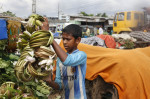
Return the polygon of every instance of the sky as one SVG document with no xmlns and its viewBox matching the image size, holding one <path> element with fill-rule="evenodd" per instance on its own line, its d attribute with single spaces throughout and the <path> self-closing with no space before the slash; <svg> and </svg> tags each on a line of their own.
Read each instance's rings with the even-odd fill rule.
<svg viewBox="0 0 150 99">
<path fill-rule="evenodd" d="M 58 11 L 61 15 L 61 13 L 68 15 L 76 15 L 82 11 L 86 12 L 88 14 L 92 14 L 96 15 L 98 13 L 105 13 L 110 16 L 115 14 L 116 12 L 125 11 L 129 11 L 133 10 L 137 11 L 138 10 L 142 10 L 143 7 L 150 7 L 150 0 L 36 0 L 36 13 L 41 15 L 45 15 L 48 17 L 57 17 L 58 15 Z M 10 11 L 16 15 L 18 17 L 26 18 L 27 17 L 32 14 L 32 0 L 0 0 L 0 13 L 4 12 L 9 10 Z"/>
</svg>

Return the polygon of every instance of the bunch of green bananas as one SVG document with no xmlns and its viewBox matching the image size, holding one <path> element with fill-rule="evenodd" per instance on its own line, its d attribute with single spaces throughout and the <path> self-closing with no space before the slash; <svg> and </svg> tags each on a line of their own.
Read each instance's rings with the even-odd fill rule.
<svg viewBox="0 0 150 99">
<path fill-rule="evenodd" d="M 35 79 L 40 80 L 49 75 L 51 72 L 50 68 L 53 64 L 53 59 L 54 61 L 57 57 L 56 55 L 49 46 L 52 44 L 54 38 L 52 32 L 48 31 L 40 30 L 40 26 L 42 26 L 42 21 L 43 23 L 44 19 L 42 16 L 35 14 L 34 14 L 30 16 L 26 27 L 26 31 L 22 32 L 24 33 L 20 35 L 20 38 L 18 44 L 18 49 L 20 49 L 20 53 L 21 53 L 20 57 L 15 66 L 15 73 L 18 80 L 24 82 L 28 82 L 32 80 L 34 81 Z M 51 87 L 45 85 L 44 82 L 41 82 L 42 86 L 44 85 L 46 87 L 42 87 L 44 88 L 51 89 Z"/>
<path fill-rule="evenodd" d="M 29 19 L 26 26 L 26 31 L 22 32 L 24 33 L 19 35 L 20 37 L 19 41 L 17 43 L 17 48 L 21 50 L 22 51 L 24 47 L 26 47 L 27 46 L 30 39 L 32 33 L 41 29 L 39 28 L 43 25 L 42 22 L 44 22 L 44 18 L 41 16 L 37 14 L 32 14 L 29 18 Z"/>
<path fill-rule="evenodd" d="M 45 63 L 41 65 L 37 64 L 41 61 L 44 60 L 46 60 L 47 58 L 48 62 L 52 61 L 52 63 L 48 65 L 52 65 L 53 61 L 54 60 L 56 59 L 56 55 L 50 48 L 43 46 L 42 46 L 35 51 L 31 48 L 28 46 L 24 48 L 23 52 L 22 52 L 20 57 L 15 66 L 15 73 L 17 78 L 21 81 L 25 82 L 33 80 L 34 78 L 41 79 L 46 76 L 47 76 L 51 73 L 48 69 L 47 71 L 46 68 L 47 64 Z M 36 59 L 35 61 L 31 62 L 30 60 L 26 60 L 26 59 L 28 56 L 34 59 Z M 48 58 L 51 57 L 51 60 Z"/>
<path fill-rule="evenodd" d="M 49 48 L 44 46 L 40 46 L 41 47 L 36 50 L 36 52 L 35 52 L 35 57 L 38 57 L 43 59 L 49 59 L 50 56 L 53 57 L 54 60 L 57 58 L 55 53 Z M 54 57 L 53 57 L 54 56 Z"/>
<path fill-rule="evenodd" d="M 7 97 L 10 98 L 12 97 L 12 94 L 10 90 L 8 90 L 8 88 L 12 88 L 13 89 L 15 85 L 15 83 L 13 82 L 7 82 L 3 83 L 0 87 L 0 99 L 6 99 L 2 97 L 5 95 L 9 96 Z"/>
<path fill-rule="evenodd" d="M 41 16 L 37 14 L 32 14 L 29 18 L 26 28 L 28 32 L 32 33 L 31 34 L 35 31 L 40 30 L 40 28 L 43 24 L 41 23 L 44 22 L 44 18 Z"/>
<path fill-rule="evenodd" d="M 48 45 L 52 44 L 54 38 L 52 32 L 48 31 L 38 30 L 40 31 L 35 31 L 31 36 L 29 43 L 30 47 L 32 48 L 36 48 L 42 46 L 50 46 Z"/>
<path fill-rule="evenodd" d="M 33 80 L 34 77 L 28 73 L 27 69 L 26 68 L 29 63 L 29 62 L 25 60 L 27 56 L 33 56 L 29 53 L 32 51 L 34 51 L 28 46 L 26 46 L 22 52 L 20 57 L 15 66 L 15 72 L 16 76 L 20 81 L 24 81 L 25 82 Z"/>
<path fill-rule="evenodd" d="M 23 90 L 20 90 L 20 86 L 19 88 L 14 82 L 7 82 L 3 83 L 0 87 L 0 99 L 39 99 L 36 97 L 34 97 L 32 93 L 24 93 Z M 24 90 L 26 90 L 25 88 Z"/>
</svg>

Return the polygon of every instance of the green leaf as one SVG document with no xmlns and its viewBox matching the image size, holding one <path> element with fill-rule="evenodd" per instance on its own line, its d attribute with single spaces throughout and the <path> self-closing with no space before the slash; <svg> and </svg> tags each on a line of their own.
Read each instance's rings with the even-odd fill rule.
<svg viewBox="0 0 150 99">
<path fill-rule="evenodd" d="M 45 95 L 37 91 L 36 92 L 37 96 L 41 96 L 44 97 Z"/>
<path fill-rule="evenodd" d="M 1 58 L 0 59 L 0 68 L 5 68 L 9 66 L 10 65 L 10 61 L 6 61 Z"/>
<path fill-rule="evenodd" d="M 16 62 L 19 58 L 19 57 L 13 54 L 10 54 L 9 57 L 10 60 L 16 60 Z"/>
</svg>

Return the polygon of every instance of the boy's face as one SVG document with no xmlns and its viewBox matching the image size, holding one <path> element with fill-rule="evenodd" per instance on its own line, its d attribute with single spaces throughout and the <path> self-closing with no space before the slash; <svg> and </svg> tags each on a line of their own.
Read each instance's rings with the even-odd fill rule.
<svg viewBox="0 0 150 99">
<path fill-rule="evenodd" d="M 77 49 L 77 46 L 80 42 L 81 38 L 80 37 L 76 39 L 70 34 L 68 34 L 64 32 L 62 35 L 63 43 L 64 47 L 67 51 L 69 54 L 73 52 L 73 51 Z"/>
</svg>

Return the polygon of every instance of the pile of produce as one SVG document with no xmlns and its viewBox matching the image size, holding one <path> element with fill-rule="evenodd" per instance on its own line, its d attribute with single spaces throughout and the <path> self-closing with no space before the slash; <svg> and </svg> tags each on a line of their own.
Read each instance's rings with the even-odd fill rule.
<svg viewBox="0 0 150 99">
<path fill-rule="evenodd" d="M 6 82 L 11 82 L 9 81 L 16 82 L 17 82 L 17 80 L 14 73 L 14 68 L 13 63 L 19 59 L 20 58 L 13 53 L 8 53 L 6 49 L 7 45 L 8 47 L 7 40 L 0 40 L 0 53 L 1 51 L 0 56 L 0 86 L 1 84 L 0 91 L 0 99 L 10 99 L 9 96 L 13 93 L 8 90 L 12 90 L 11 88 L 11 84 L 7 84 L 8 86 L 6 87 Z"/>
<path fill-rule="evenodd" d="M 130 34 L 114 34 L 111 36 L 115 39 L 116 43 L 116 48 L 125 49 L 133 49 L 135 46 L 135 44 L 134 44 L 137 40 L 129 35 Z"/>
<path fill-rule="evenodd" d="M 31 98 L 34 99 L 37 97 L 41 97 L 42 99 L 47 98 L 47 97 L 50 93 L 52 90 L 52 88 L 47 85 L 43 80 L 46 77 L 50 75 L 53 68 L 54 62 L 57 56 L 56 57 L 55 51 L 54 53 L 50 47 L 51 43 L 52 44 L 54 37 L 53 39 L 53 34 L 49 31 L 45 31 L 41 30 L 42 22 L 44 22 L 44 18 L 42 16 L 35 14 L 34 14 L 30 16 L 28 21 L 27 23 L 26 30 L 23 32 L 24 33 L 19 35 L 19 39 L 17 43 L 17 47 L 20 54 L 20 56 L 18 60 L 14 65 L 14 73 L 16 76 L 18 82 L 17 85 L 18 86 L 17 88 L 19 88 L 24 89 L 20 91 L 22 92 L 20 95 L 20 92 L 15 92 L 15 94 L 18 94 L 14 97 L 14 95 L 11 95 L 11 99 L 12 98 L 17 99 L 22 99 L 24 93 L 29 94 L 25 96 L 35 96 L 35 98 Z M 3 94 L 0 90 L 0 97 L 7 97 L 9 96 L 5 94 L 11 92 L 9 85 L 8 87 L 3 87 L 5 83 L 9 83 L 10 82 L 6 82 L 1 85 L 1 90 L 4 89 Z M 12 88 L 14 89 L 12 90 L 16 90 L 16 88 Z"/>
</svg>

